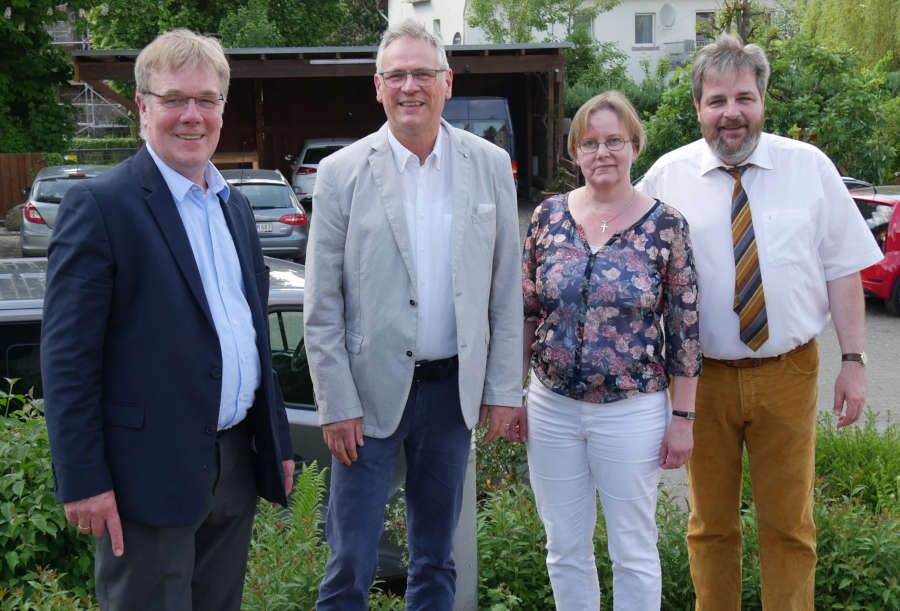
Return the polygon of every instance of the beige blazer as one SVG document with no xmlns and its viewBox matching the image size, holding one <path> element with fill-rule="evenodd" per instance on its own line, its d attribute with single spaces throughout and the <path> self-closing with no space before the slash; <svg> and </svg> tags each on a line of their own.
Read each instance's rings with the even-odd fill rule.
<svg viewBox="0 0 900 611">
<path fill-rule="evenodd" d="M 362 416 L 364 435 L 383 438 L 393 433 L 400 421 L 412 382 L 418 319 L 414 304 L 418 302 L 415 264 L 401 196 L 401 187 L 385 124 L 380 130 L 331 155 L 319 165 L 313 203 L 304 297 L 305 341 L 321 424 Z M 444 122 L 450 139 L 453 207 L 451 227 L 452 276 L 459 361 L 459 394 L 464 420 L 470 428 L 476 424 L 481 404 L 521 406 L 522 305 L 520 251 L 516 195 L 508 154 L 493 144 Z"/>
</svg>

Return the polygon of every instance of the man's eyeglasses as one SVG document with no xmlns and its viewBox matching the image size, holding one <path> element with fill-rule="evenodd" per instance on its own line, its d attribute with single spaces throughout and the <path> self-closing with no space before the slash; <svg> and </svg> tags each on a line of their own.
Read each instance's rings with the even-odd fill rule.
<svg viewBox="0 0 900 611">
<path fill-rule="evenodd" d="M 445 69 L 418 69 L 411 71 L 397 71 L 379 72 L 378 74 L 384 83 L 391 88 L 401 88 L 406 82 L 408 76 L 412 76 L 414 83 L 421 87 L 426 87 L 434 85 L 439 74 L 448 71 Z"/>
<path fill-rule="evenodd" d="M 225 97 L 221 94 L 217 94 L 194 96 L 186 96 L 175 94 L 168 94 L 162 95 L 149 91 L 145 91 L 142 93 L 150 95 L 159 99 L 162 106 L 166 109 L 173 110 L 186 108 L 192 99 L 200 111 L 213 111 L 225 102 Z"/>
<path fill-rule="evenodd" d="M 610 151 L 621 151 L 625 144 L 632 141 L 618 137 L 614 137 L 608 139 L 602 143 L 596 140 L 590 139 L 582 142 L 576 147 L 581 153 L 588 154 L 596 153 L 599 149 L 600 145 L 602 144 Z"/>
</svg>

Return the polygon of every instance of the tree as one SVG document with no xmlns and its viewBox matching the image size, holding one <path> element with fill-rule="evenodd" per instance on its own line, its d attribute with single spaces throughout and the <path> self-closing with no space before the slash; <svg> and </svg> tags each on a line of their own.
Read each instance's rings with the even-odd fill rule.
<svg viewBox="0 0 900 611">
<path fill-rule="evenodd" d="M 593 20 L 599 13 L 610 9 L 618 4 L 618 0 L 470 0 L 467 15 L 468 25 L 483 29 L 492 43 L 524 43 L 533 42 L 537 32 L 545 32 L 546 36 L 552 39 L 552 28 L 557 25 L 563 25 L 566 36 L 574 31 L 576 22 L 582 19 Z"/>
<path fill-rule="evenodd" d="M 185 27 L 204 34 L 227 35 L 230 41 L 263 46 L 312 46 L 330 43 L 334 34 L 349 20 L 349 4 L 358 4 L 364 0 L 228 0 L 161 0 L 151 3 L 128 0 L 105 0 L 104 4 L 94 6 L 88 14 L 89 23 L 95 47 L 106 49 L 141 48 L 153 40 L 161 32 L 178 27 Z M 225 26 L 224 32 L 220 31 L 220 26 Z"/>
<path fill-rule="evenodd" d="M 249 0 L 247 7 L 238 7 L 233 12 L 229 12 L 219 23 L 219 32 L 223 46 L 235 48 L 262 47 L 274 47 L 283 45 L 283 40 L 276 24 L 269 18 L 268 0 Z"/>
<path fill-rule="evenodd" d="M 69 19 L 68 9 L 76 12 L 86 6 L 86 0 L 77 0 L 66 5 L 50 0 L 30 0 L 6 6 L 0 17 L 0 57 L 5 58 L 0 64 L 0 152 L 59 152 L 64 150 L 66 139 L 74 132 L 75 120 L 71 105 L 61 105 L 56 92 L 57 86 L 65 84 L 71 78 L 72 70 L 63 51 L 54 45 L 46 27 L 56 22 Z"/>
<path fill-rule="evenodd" d="M 387 18 L 378 8 L 379 0 L 344 0 L 348 10 L 348 16 L 334 33 L 331 38 L 331 44 L 348 45 L 378 45 L 382 35 L 387 26 Z"/>
<path fill-rule="evenodd" d="M 889 64 L 888 69 L 897 70 L 900 66 L 900 3 L 896 0 L 807 0 L 801 10 L 802 31 L 808 35 L 820 38 L 830 49 L 855 50 L 858 54 L 863 65 L 873 67 L 886 58 Z"/>
<path fill-rule="evenodd" d="M 772 71 L 766 97 L 766 131 L 815 143 L 846 173 L 871 182 L 883 182 L 891 172 L 895 145 L 882 135 L 891 133 L 886 121 L 884 101 L 888 98 L 882 77 L 864 72 L 850 53 L 828 50 L 816 41 L 803 36 L 789 40 L 773 42 L 766 48 Z M 663 94 L 663 102 L 647 124 L 648 146 L 635 163 L 633 173 L 638 177 L 662 154 L 700 137 L 693 101 L 689 68 L 674 75 L 670 88 Z"/>
</svg>

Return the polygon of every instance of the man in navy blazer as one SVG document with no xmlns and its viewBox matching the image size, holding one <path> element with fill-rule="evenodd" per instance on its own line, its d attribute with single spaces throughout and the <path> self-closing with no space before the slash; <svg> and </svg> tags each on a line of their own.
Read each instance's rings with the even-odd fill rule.
<svg viewBox="0 0 900 611">
<path fill-rule="evenodd" d="M 142 51 L 135 62 L 136 95 L 145 145 L 137 154 L 95 180 L 86 181 L 70 190 L 62 203 L 50 248 L 41 355 L 46 412 L 58 501 L 64 504 L 68 522 L 97 538 L 95 565 L 97 594 L 102 609 L 239 609 L 256 496 L 285 504 L 291 488 L 294 466 L 285 410 L 271 363 L 267 324 L 268 279 L 249 203 L 238 191 L 231 189 L 209 160 L 217 146 L 230 72 L 219 42 L 181 29 L 162 34 Z"/>
</svg>

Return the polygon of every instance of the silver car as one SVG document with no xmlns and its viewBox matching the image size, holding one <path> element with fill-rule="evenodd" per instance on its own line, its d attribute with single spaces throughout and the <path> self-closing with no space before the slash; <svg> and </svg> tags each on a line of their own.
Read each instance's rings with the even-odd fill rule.
<svg viewBox="0 0 900 611">
<path fill-rule="evenodd" d="M 297 157 L 292 159 L 292 183 L 302 203 L 311 203 L 319 162 L 329 155 L 354 142 L 355 138 L 318 138 L 306 140 L 300 153 Z"/>
<path fill-rule="evenodd" d="M 60 202 L 68 189 L 78 181 L 92 178 L 111 168 L 113 166 L 93 165 L 66 165 L 46 167 L 40 170 L 31 186 L 22 189 L 27 198 L 23 211 L 23 217 L 20 232 L 20 246 L 24 256 L 46 256 L 50 240 L 55 224 Z"/>
<path fill-rule="evenodd" d="M 293 189 L 279 170 L 262 170 L 240 169 L 238 170 L 221 170 L 223 177 L 234 187 L 238 188 L 250 202 L 255 218 L 263 253 L 269 256 L 289 258 L 299 261 L 304 261 L 308 236 L 308 217 L 304 208 L 298 200 Z"/>
</svg>

